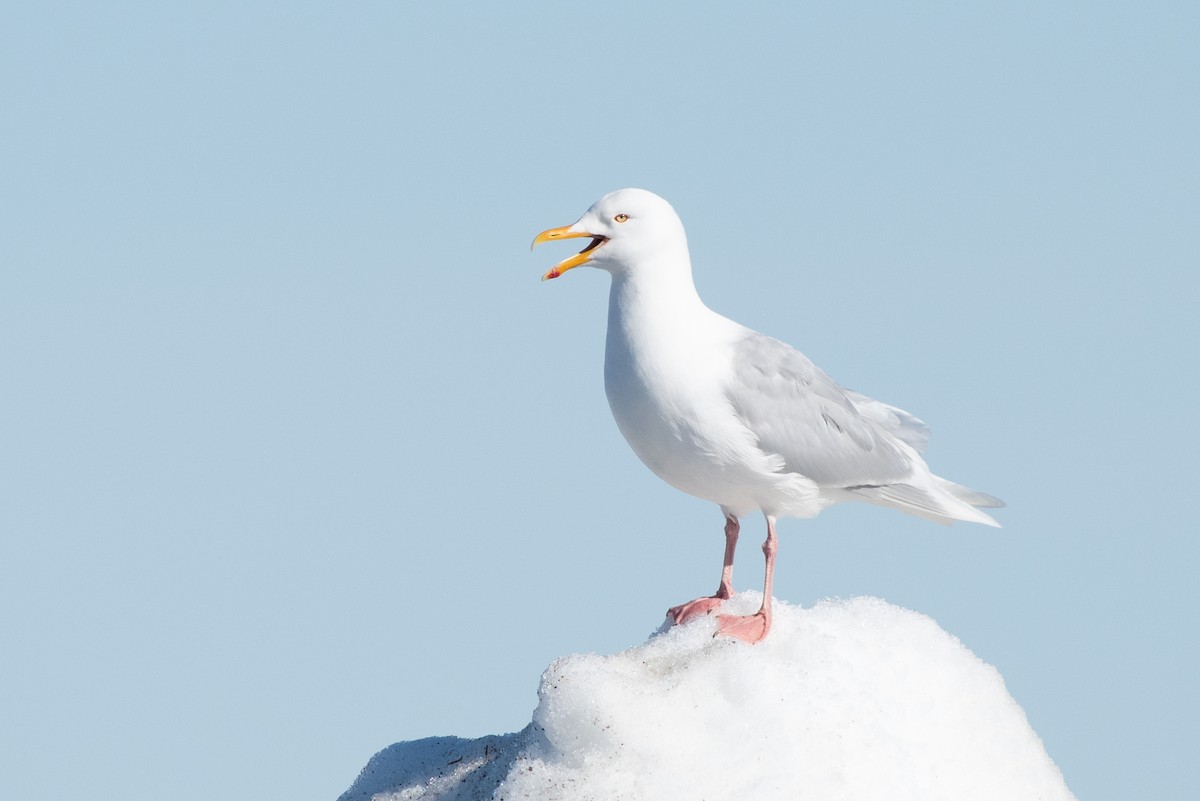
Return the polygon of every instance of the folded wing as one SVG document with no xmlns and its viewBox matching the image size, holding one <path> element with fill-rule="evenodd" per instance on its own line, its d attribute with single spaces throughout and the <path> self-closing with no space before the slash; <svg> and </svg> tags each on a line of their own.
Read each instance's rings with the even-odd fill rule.
<svg viewBox="0 0 1200 801">
<path fill-rule="evenodd" d="M 862 485 L 880 485 L 902 480 L 912 473 L 914 457 L 895 441 L 924 444 L 929 432 L 921 421 L 907 413 L 842 388 L 801 353 L 781 341 L 752 332 L 736 344 L 733 379 L 726 393 L 735 413 L 756 436 L 762 450 L 782 456 L 788 470 L 805 475 L 822 486 L 847 488 Z"/>
</svg>

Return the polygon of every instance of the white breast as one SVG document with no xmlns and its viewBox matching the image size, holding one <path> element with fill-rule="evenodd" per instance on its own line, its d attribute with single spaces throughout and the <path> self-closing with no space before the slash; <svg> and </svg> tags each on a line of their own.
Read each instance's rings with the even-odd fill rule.
<svg viewBox="0 0 1200 801">
<path fill-rule="evenodd" d="M 660 478 L 683 492 L 717 503 L 739 515 L 760 508 L 806 516 L 816 513 L 816 487 L 802 477 L 781 473 L 782 459 L 759 450 L 755 437 L 733 412 L 721 381 L 732 373 L 733 342 L 745 333 L 742 327 L 706 308 L 701 302 L 665 305 L 661 302 L 647 303 L 646 295 L 616 279 L 610 303 L 605 365 L 606 394 L 617 425 L 637 456 Z"/>
</svg>

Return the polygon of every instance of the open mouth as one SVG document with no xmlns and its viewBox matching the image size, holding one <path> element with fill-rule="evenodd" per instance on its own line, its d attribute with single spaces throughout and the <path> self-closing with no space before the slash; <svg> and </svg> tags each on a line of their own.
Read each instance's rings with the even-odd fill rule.
<svg viewBox="0 0 1200 801">
<path fill-rule="evenodd" d="M 594 251 L 608 241 L 608 237 L 584 231 L 571 231 L 572 226 L 564 226 L 544 231 L 533 239 L 532 247 L 544 242 L 570 238 L 580 238 L 589 237 L 591 241 L 580 252 L 557 264 L 542 276 L 543 280 L 556 278 L 568 271 L 589 261 Z"/>
<path fill-rule="evenodd" d="M 598 236 L 593 236 L 591 242 L 579 253 L 582 254 L 589 253 L 608 241 L 608 237 Z"/>
</svg>

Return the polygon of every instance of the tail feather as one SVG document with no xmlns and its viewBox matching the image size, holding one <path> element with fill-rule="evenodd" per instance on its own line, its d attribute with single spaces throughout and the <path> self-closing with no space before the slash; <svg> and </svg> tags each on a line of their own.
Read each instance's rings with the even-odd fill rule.
<svg viewBox="0 0 1200 801">
<path fill-rule="evenodd" d="M 959 499 L 975 507 L 992 508 L 1001 508 L 1007 506 L 1004 501 L 994 496 L 936 476 L 934 478 L 941 488 L 946 490 Z"/>
<path fill-rule="evenodd" d="M 986 499 L 987 502 L 978 505 L 1002 506 L 1003 502 L 993 497 L 938 478 L 938 482 L 925 487 L 903 483 L 850 487 L 846 489 L 862 499 L 875 504 L 886 506 L 937 522 L 948 524 L 958 520 L 979 523 L 1000 528 L 999 523 L 989 515 L 978 510 L 970 501 L 974 499 Z M 968 494 L 967 498 L 961 497 L 956 490 L 960 490 Z"/>
</svg>

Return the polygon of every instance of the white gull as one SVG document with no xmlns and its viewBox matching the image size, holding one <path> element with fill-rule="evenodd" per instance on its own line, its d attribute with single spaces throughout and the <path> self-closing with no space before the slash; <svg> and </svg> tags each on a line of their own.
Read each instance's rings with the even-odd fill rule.
<svg viewBox="0 0 1200 801">
<path fill-rule="evenodd" d="M 841 387 L 800 352 L 780 341 L 747 328 L 709 309 L 696 293 L 684 228 L 673 207 L 657 195 L 641 189 L 623 189 L 602 197 L 574 224 L 541 232 L 532 244 L 579 237 L 592 239 L 586 249 L 551 268 L 542 278 L 551 279 L 585 263 L 612 274 L 605 362 L 605 389 L 617 426 L 640 459 L 661 479 L 687 493 L 719 504 L 725 516 L 726 548 L 718 592 L 672 608 L 667 614 L 678 624 L 717 609 L 732 593 L 732 569 L 740 517 L 758 509 L 766 517 L 765 574 L 762 608 L 752 616 L 719 615 L 719 632 L 753 643 L 763 639 L 770 629 L 772 581 L 777 543 L 775 524 L 777 517 L 812 517 L 834 503 L 858 499 L 945 523 L 958 520 L 997 525 L 995 520 L 977 508 L 1003 506 L 1000 500 L 934 475 L 920 455 L 930 435 L 925 423 L 907 412 Z"/>
</svg>

